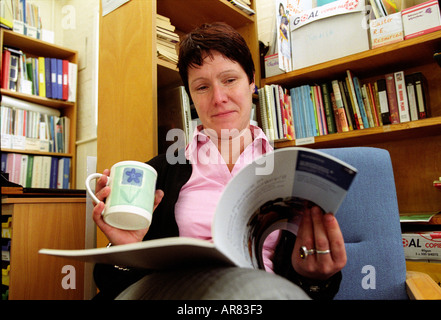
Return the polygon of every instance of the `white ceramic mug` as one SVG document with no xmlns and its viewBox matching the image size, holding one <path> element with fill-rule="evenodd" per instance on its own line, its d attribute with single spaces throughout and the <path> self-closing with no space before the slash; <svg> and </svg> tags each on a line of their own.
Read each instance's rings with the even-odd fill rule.
<svg viewBox="0 0 441 320">
<path fill-rule="evenodd" d="M 151 223 L 155 194 L 157 174 L 156 170 L 151 166 L 141 162 L 135 161 L 122 161 L 113 165 L 107 183 L 110 187 L 111 191 L 105 202 L 105 208 L 102 214 L 105 222 L 110 225 L 117 228 L 127 230 L 137 230 L 147 228 Z M 90 184 L 91 180 L 99 178 L 103 175 L 99 173 L 93 173 L 87 177 L 85 182 L 87 191 L 95 202 L 99 203 L 100 201 L 91 189 Z"/>
</svg>

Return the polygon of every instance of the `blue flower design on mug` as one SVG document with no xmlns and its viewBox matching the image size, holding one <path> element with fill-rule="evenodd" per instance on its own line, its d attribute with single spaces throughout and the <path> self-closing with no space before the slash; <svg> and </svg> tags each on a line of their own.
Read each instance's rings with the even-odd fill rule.
<svg viewBox="0 0 441 320">
<path fill-rule="evenodd" d="M 141 187 L 142 185 L 143 175 L 143 171 L 135 168 L 127 167 L 129 168 L 124 168 L 122 180 L 122 184 L 125 185 L 129 185 Z"/>
</svg>

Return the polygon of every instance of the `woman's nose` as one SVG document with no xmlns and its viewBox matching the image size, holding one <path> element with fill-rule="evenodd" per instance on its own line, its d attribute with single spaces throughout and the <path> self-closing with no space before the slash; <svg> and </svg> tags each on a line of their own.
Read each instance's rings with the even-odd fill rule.
<svg viewBox="0 0 441 320">
<path fill-rule="evenodd" d="M 213 88 L 213 102 L 216 104 L 220 104 L 226 102 L 228 99 L 228 97 L 226 93 L 226 89 L 223 86 L 219 85 L 214 85 Z"/>
</svg>

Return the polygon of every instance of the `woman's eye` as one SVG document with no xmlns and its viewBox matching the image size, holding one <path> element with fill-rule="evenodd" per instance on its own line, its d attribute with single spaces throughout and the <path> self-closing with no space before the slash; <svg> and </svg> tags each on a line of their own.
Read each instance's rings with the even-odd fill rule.
<svg viewBox="0 0 441 320">
<path fill-rule="evenodd" d="M 203 91 L 207 89 L 209 87 L 205 86 L 200 86 L 195 89 L 198 91 Z"/>
</svg>

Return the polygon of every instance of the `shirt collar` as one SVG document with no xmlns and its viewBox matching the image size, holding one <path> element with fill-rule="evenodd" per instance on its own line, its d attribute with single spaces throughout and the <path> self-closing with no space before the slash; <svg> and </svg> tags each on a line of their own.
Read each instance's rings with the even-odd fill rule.
<svg viewBox="0 0 441 320">
<path fill-rule="evenodd" d="M 202 125 L 199 125 L 194 131 L 193 136 L 191 140 L 188 144 L 186 148 L 185 155 L 187 160 L 194 163 L 196 162 L 198 155 L 198 150 L 203 146 L 209 143 L 213 146 L 210 147 L 216 147 L 204 130 Z M 262 154 L 265 154 L 274 150 L 269 140 L 261 128 L 250 124 L 250 128 L 253 138 L 253 145 L 255 149 L 257 147 L 262 149 Z"/>
</svg>

